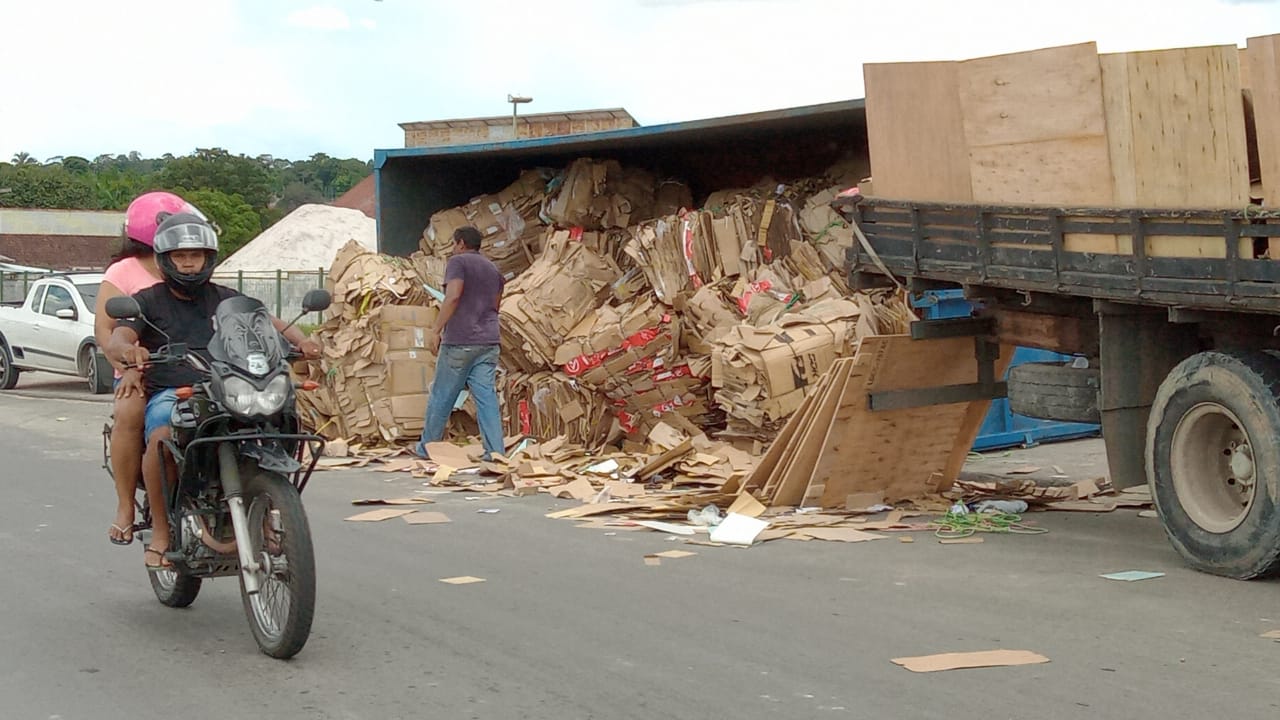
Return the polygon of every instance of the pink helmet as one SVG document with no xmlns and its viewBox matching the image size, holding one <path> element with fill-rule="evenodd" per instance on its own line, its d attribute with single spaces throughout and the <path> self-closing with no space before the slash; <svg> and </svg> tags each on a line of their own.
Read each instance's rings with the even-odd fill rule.
<svg viewBox="0 0 1280 720">
<path fill-rule="evenodd" d="M 153 248 L 157 226 L 167 216 L 182 213 L 192 213 L 204 219 L 203 214 L 188 202 L 173 193 L 158 191 L 143 194 L 133 200 L 126 211 L 125 232 L 128 238 Z"/>
</svg>

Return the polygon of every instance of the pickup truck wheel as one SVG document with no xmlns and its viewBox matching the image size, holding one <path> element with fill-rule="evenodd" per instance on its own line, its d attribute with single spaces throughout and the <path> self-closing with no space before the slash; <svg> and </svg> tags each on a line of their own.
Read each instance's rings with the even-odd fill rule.
<svg viewBox="0 0 1280 720">
<path fill-rule="evenodd" d="M 1097 368 L 1076 368 L 1060 363 L 1027 363 L 1010 368 L 1007 378 L 1009 408 L 1014 413 L 1032 418 L 1098 424 L 1101 420 L 1098 404 L 1100 372 Z"/>
<path fill-rule="evenodd" d="M 0 341 L 0 390 L 11 390 L 16 386 L 19 378 L 20 372 L 13 364 L 13 360 L 6 342 Z"/>
<path fill-rule="evenodd" d="M 104 394 L 112 390 L 114 376 L 114 372 L 110 363 L 102 353 L 98 352 L 95 346 L 87 346 L 81 353 L 80 364 L 83 374 L 87 380 L 90 391 L 95 394 Z"/>
<path fill-rule="evenodd" d="M 1280 361 L 1266 353 L 1251 351 L 1212 351 L 1197 354 L 1178 364 L 1160 386 L 1149 416 L 1146 449 L 1146 469 L 1155 504 L 1171 543 L 1188 564 L 1198 570 L 1239 579 L 1263 577 L 1280 572 L 1280 448 L 1274 440 L 1280 432 Z"/>
</svg>

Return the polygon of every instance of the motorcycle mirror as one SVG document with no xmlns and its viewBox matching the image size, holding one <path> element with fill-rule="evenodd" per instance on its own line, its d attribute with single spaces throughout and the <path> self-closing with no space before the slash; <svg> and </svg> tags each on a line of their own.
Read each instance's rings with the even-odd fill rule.
<svg viewBox="0 0 1280 720">
<path fill-rule="evenodd" d="M 314 289 L 307 292 L 303 299 L 302 306 L 304 313 L 311 312 L 318 312 L 327 309 L 331 304 L 331 295 L 327 290 L 321 289 Z"/>
<path fill-rule="evenodd" d="M 141 314 L 140 306 L 134 298 L 126 296 L 117 296 L 106 301 L 106 314 L 111 318 L 117 320 L 135 318 Z"/>
</svg>

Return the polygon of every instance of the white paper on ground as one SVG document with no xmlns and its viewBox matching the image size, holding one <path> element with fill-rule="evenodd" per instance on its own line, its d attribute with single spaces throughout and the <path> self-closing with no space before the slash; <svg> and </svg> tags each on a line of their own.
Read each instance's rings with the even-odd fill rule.
<svg viewBox="0 0 1280 720">
<path fill-rule="evenodd" d="M 712 530 L 710 537 L 711 542 L 749 546 L 753 544 L 757 536 L 768 526 L 770 522 L 736 513 L 729 513 L 719 525 Z"/>
</svg>

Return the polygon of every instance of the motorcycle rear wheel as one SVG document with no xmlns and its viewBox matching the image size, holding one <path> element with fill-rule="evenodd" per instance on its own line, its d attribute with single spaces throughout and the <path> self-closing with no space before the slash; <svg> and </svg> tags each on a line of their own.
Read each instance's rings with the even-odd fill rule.
<svg viewBox="0 0 1280 720">
<path fill-rule="evenodd" d="M 244 608 L 256 641 L 263 654 L 279 659 L 287 659 L 298 653 L 308 640 L 314 613 L 315 597 L 315 574 L 314 553 L 308 522 L 298 491 L 285 477 L 259 470 L 245 482 L 244 495 L 252 555 L 269 568 L 258 572 L 260 591 L 252 596 L 247 591 L 241 574 L 241 591 Z"/>
</svg>

